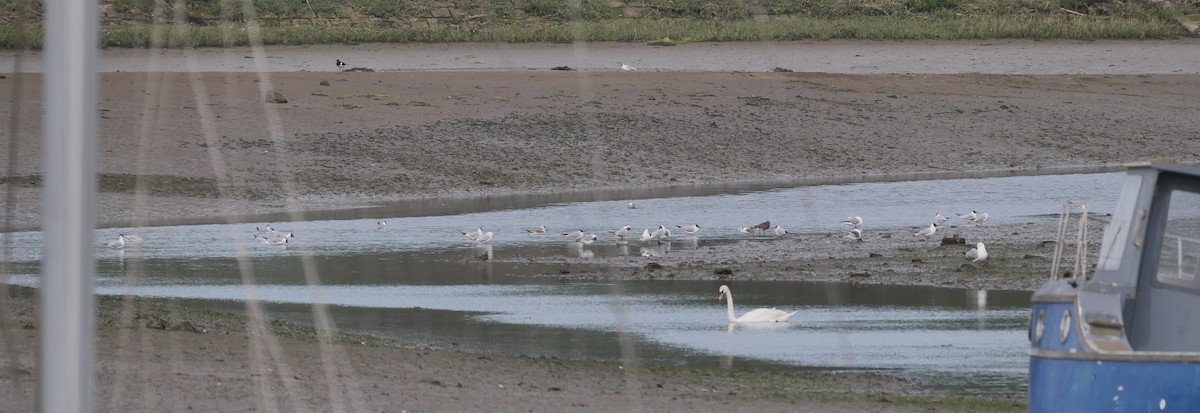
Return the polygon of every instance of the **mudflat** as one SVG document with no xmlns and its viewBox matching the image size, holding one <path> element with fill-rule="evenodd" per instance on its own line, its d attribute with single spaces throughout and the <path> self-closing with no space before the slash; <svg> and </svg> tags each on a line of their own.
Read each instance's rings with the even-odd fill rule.
<svg viewBox="0 0 1200 413">
<path fill-rule="evenodd" d="M 740 182 L 872 181 L 882 179 L 1117 169 L 1122 162 L 1166 158 L 1185 163 L 1200 163 L 1200 118 L 1195 117 L 1200 78 L 1194 71 L 1174 75 L 1169 67 L 1142 74 L 929 74 L 736 71 L 559 71 L 543 70 L 323 72 L 107 72 L 100 75 L 99 224 L 106 226 L 136 226 L 185 221 L 218 222 L 232 215 L 286 213 L 303 220 L 304 211 L 353 208 L 406 199 Z M 962 398 L 928 393 L 919 384 L 871 374 L 768 374 L 484 356 L 440 349 L 284 333 L 150 303 L 101 301 L 98 410 L 395 410 L 608 411 L 613 410 L 916 411 L 1003 410 L 1021 406 L 1003 398 Z M 674 254 L 657 273 L 615 260 L 610 271 L 573 277 L 651 278 L 671 272 L 741 279 L 819 280 L 1029 289 L 1040 283 L 1053 223 L 1038 223 L 978 229 L 998 242 L 987 265 L 964 267 L 958 247 L 913 248 L 909 228 L 884 228 L 897 236 L 828 248 L 830 234 L 805 234 L 734 248 L 705 250 L 706 258 Z M 40 74 L 12 73 L 0 80 L 0 106 L 11 122 L 0 134 L 9 156 L 1 158 L 8 229 L 28 229 L 40 226 L 41 126 Z M 5 336 L 5 410 L 28 408 L 33 392 L 37 322 L 32 297 L 19 291 L 8 294 Z M 740 261 L 723 276 L 700 262 Z M 845 268 L 839 259 L 852 255 L 869 259 L 858 268 Z M 1055 56 L 1043 56 L 1029 67 L 1051 65 Z M 165 320 L 164 329 L 150 327 L 151 317 Z M 910 55 L 923 52 L 919 44 L 908 43 Z M 278 103 L 266 100 L 270 91 L 279 91 Z"/>
</svg>

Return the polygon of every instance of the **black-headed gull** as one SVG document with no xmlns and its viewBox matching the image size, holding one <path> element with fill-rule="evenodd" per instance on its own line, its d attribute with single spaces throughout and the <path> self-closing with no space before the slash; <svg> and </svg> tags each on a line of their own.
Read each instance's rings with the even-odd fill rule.
<svg viewBox="0 0 1200 413">
<path fill-rule="evenodd" d="M 576 242 L 580 241 L 584 237 L 585 233 L 582 229 L 578 229 L 568 233 L 563 233 L 562 235 L 567 237 L 571 239 L 571 241 Z"/>
<path fill-rule="evenodd" d="M 652 235 L 648 229 L 644 229 L 643 232 L 640 237 L 640 241 L 644 242 L 649 241 L 652 239 Z"/>
<path fill-rule="evenodd" d="M 377 230 L 386 230 L 387 226 L 387 221 L 385 220 L 380 220 L 378 221 L 377 222 Z"/>
<path fill-rule="evenodd" d="M 120 233 L 116 240 L 108 243 L 106 245 L 107 248 L 115 250 L 124 249 L 126 242 L 126 236 Z"/>
<path fill-rule="evenodd" d="M 143 239 L 139 236 L 135 234 L 125 234 L 124 236 L 126 240 L 126 242 L 133 243 L 138 243 L 143 241 Z"/>
<path fill-rule="evenodd" d="M 593 244 L 597 239 L 598 241 L 598 236 L 597 236 L 593 234 L 586 234 L 579 240 L 582 244 L 586 245 L 590 245 Z"/>
<path fill-rule="evenodd" d="M 747 226 L 742 226 L 737 228 L 737 231 L 743 234 L 749 235 L 753 233 L 752 232 L 757 227 Z"/>
<path fill-rule="evenodd" d="M 862 233 L 860 229 L 856 228 L 852 228 L 847 235 L 842 238 L 852 241 L 862 241 Z"/>
<path fill-rule="evenodd" d="M 687 224 L 685 225 L 677 225 L 677 227 L 681 229 L 686 235 L 696 235 L 699 231 L 701 227 L 697 224 Z"/>
<path fill-rule="evenodd" d="M 624 239 L 632 230 L 632 226 L 625 226 L 613 232 L 616 237 Z"/>
<path fill-rule="evenodd" d="M 484 233 L 475 239 L 476 242 L 480 244 L 485 244 L 489 243 L 492 239 L 494 234 L 490 231 Z"/>
<path fill-rule="evenodd" d="M 988 253 L 983 242 L 976 243 L 976 247 L 969 250 L 964 253 L 965 258 L 974 262 L 980 262 L 986 260 L 988 257 Z"/>
<path fill-rule="evenodd" d="M 989 217 L 987 213 L 978 213 L 974 222 L 977 225 L 981 225 L 985 223 L 988 219 Z"/>
<path fill-rule="evenodd" d="M 914 236 L 923 236 L 927 238 L 927 239 L 935 233 L 936 233 L 939 224 L 933 223 L 929 227 L 922 230 L 914 234 Z"/>
<path fill-rule="evenodd" d="M 945 223 L 945 222 L 950 219 L 940 213 L 936 213 L 932 222 L 940 226 L 941 225 Z"/>
<path fill-rule="evenodd" d="M 531 235 L 545 235 L 547 231 L 547 227 L 544 225 L 539 225 L 538 227 L 531 229 L 527 229 L 526 231 Z"/>
<path fill-rule="evenodd" d="M 660 224 L 659 228 L 654 231 L 651 235 L 654 239 L 661 241 L 670 237 L 670 230 L 664 226 Z"/>
<path fill-rule="evenodd" d="M 637 208 L 636 204 L 632 201 L 629 201 L 627 204 L 627 208 L 630 209 L 635 209 Z"/>
<path fill-rule="evenodd" d="M 484 234 L 483 230 L 480 226 L 476 231 L 468 232 L 460 232 L 467 238 L 471 240 L 476 240 Z"/>
<path fill-rule="evenodd" d="M 777 236 L 781 236 L 787 234 L 788 232 L 779 225 L 774 226 L 774 234 Z"/>
<path fill-rule="evenodd" d="M 957 215 L 957 216 L 965 222 L 973 222 L 977 217 L 976 211 L 972 210 L 970 213 Z"/>
<path fill-rule="evenodd" d="M 278 246 L 286 246 L 288 243 L 288 237 L 277 237 L 269 238 L 256 234 L 255 237 L 262 243 L 267 245 Z"/>
<path fill-rule="evenodd" d="M 618 62 L 619 65 L 621 70 L 626 72 L 630 71 L 634 71 L 638 70 L 637 68 L 623 63 Z"/>
<path fill-rule="evenodd" d="M 849 216 L 846 221 L 841 221 L 844 223 L 850 225 L 854 228 L 858 228 L 863 222 L 862 216 Z"/>
</svg>

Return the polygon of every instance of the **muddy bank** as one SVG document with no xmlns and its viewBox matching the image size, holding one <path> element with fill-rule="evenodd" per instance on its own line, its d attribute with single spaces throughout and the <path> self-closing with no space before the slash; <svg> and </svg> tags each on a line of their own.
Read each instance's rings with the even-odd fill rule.
<svg viewBox="0 0 1200 413">
<path fill-rule="evenodd" d="M 102 225 L 126 225 L 183 218 L 295 212 L 363 207 L 395 200 L 453 196 L 764 181 L 783 182 L 816 179 L 976 172 L 1002 174 L 1076 167 L 1111 168 L 1123 162 L 1165 157 L 1182 162 L 1200 162 L 1191 138 L 1200 134 L 1200 123 L 1187 99 L 1200 94 L 1197 75 L 1080 76 L 938 75 L 852 75 L 807 73 L 600 73 L 524 72 L 272 73 L 268 78 L 249 73 L 107 73 L 102 76 L 99 172 L 112 183 L 101 186 L 99 218 Z M 0 160 L 7 174 L 17 178 L 40 174 L 39 93 L 26 86 L 2 105 L 17 118 L 15 142 L 7 131 L 0 132 L 16 155 Z M 37 187 L 4 184 L 13 194 L 12 227 L 27 228 L 39 226 Z M 12 96 L 15 85 L 37 84 L 37 75 L 15 75 L 0 81 L 0 100 Z M 283 91 L 288 103 L 264 103 L 266 89 Z"/>
<path fill-rule="evenodd" d="M 567 280 L 608 279 L 665 279 L 720 280 L 732 283 L 772 280 L 845 282 L 855 284 L 912 285 L 991 290 L 1034 290 L 1048 279 L 1056 243 L 1057 219 L 1046 218 L 1023 224 L 997 225 L 950 224 L 928 239 L 914 235 L 921 228 L 864 229 L 862 242 L 845 239 L 845 233 L 803 233 L 748 235 L 742 240 L 731 242 L 709 242 L 700 237 L 677 236 L 668 243 L 629 241 L 627 245 L 633 256 L 580 258 L 503 257 L 499 259 L 516 262 L 536 261 L 562 264 L 563 271 L 539 275 Z M 1064 271 L 1075 263 L 1076 214 L 1065 243 L 1063 258 Z M 1089 230 L 1089 262 L 1094 264 L 1104 226 L 1093 221 Z M 976 263 L 963 257 L 978 242 L 984 242 L 989 255 L 987 260 Z M 601 264 L 603 271 L 582 271 L 571 264 Z"/>
<path fill-rule="evenodd" d="M 96 411 L 234 411 L 267 410 L 309 411 L 322 410 L 371 411 L 544 411 L 681 410 L 702 412 L 752 409 L 756 411 L 889 412 L 1019 411 L 1024 406 L 1020 400 L 994 397 L 987 399 L 941 395 L 924 390 L 919 383 L 872 373 L 836 372 L 764 372 L 570 361 L 556 359 L 478 355 L 414 344 L 402 344 L 363 336 L 339 334 L 323 339 L 310 328 L 279 322 L 259 323 L 236 316 L 181 308 L 161 302 L 103 297 L 99 299 Z M 9 286 L 3 307 L 6 321 L 3 384 L 0 389 L 3 411 L 32 410 L 35 388 L 34 353 L 39 322 L 34 315 L 34 290 Z"/>
</svg>

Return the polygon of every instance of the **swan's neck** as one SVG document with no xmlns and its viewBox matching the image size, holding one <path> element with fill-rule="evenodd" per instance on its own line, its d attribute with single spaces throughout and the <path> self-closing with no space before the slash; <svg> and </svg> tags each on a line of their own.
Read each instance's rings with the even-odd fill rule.
<svg viewBox="0 0 1200 413">
<path fill-rule="evenodd" d="M 728 320 L 731 324 L 737 322 L 734 311 L 734 307 L 732 295 L 729 291 L 725 292 L 727 304 L 727 312 Z"/>
</svg>

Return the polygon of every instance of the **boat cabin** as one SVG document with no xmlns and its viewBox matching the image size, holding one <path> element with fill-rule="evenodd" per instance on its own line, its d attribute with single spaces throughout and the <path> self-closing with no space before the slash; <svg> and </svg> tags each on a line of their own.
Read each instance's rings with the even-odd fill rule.
<svg viewBox="0 0 1200 413">
<path fill-rule="evenodd" d="M 1130 167 L 1106 230 L 1093 272 L 1084 271 L 1072 278 L 1052 279 L 1035 292 L 1030 320 L 1030 411 L 1200 411 L 1200 168 L 1156 163 Z"/>
</svg>

